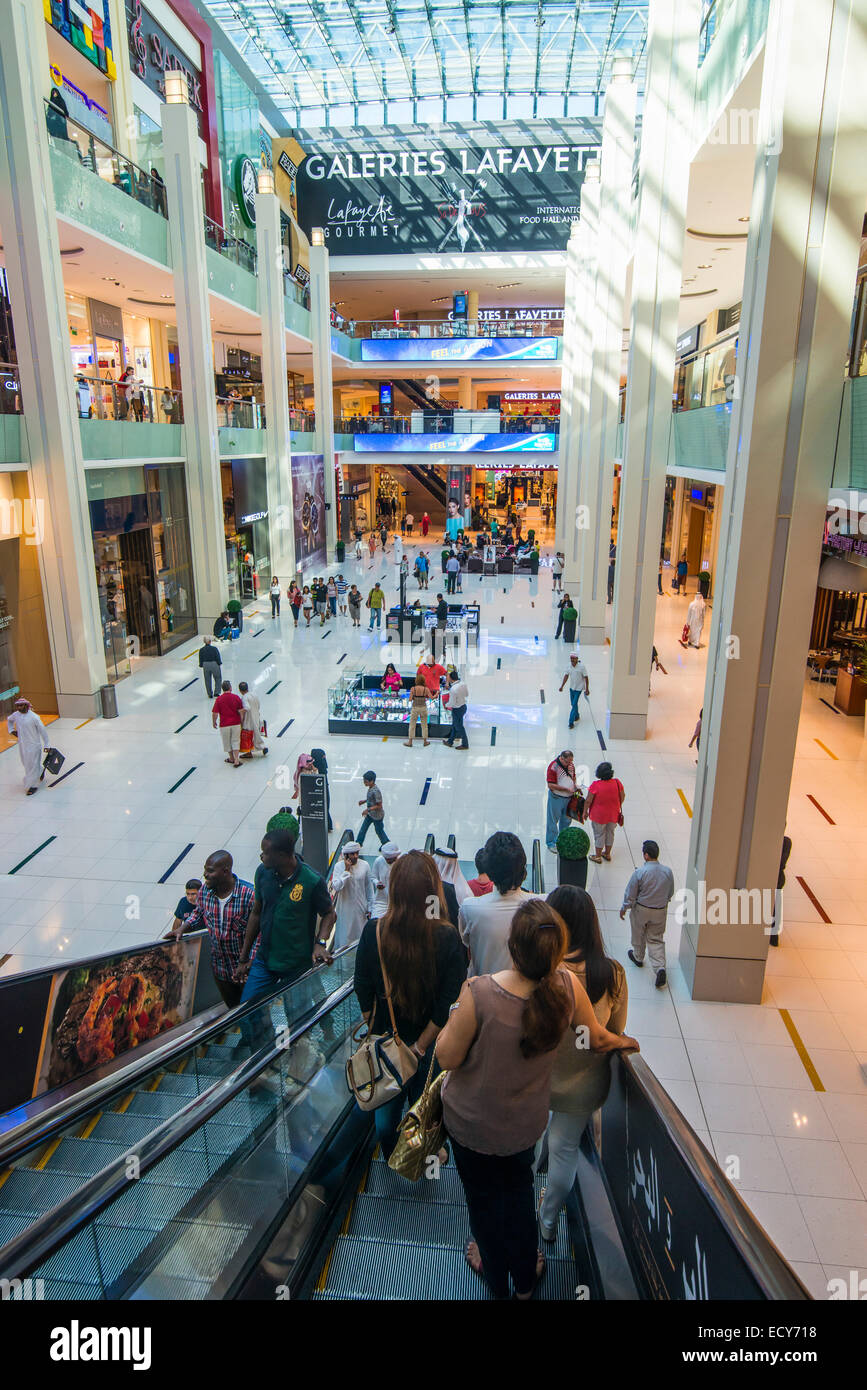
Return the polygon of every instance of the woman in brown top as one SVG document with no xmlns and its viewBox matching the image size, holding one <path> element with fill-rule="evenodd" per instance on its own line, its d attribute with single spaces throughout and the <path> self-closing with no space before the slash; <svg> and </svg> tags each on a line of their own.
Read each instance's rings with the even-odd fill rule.
<svg viewBox="0 0 867 1390">
<path fill-rule="evenodd" d="M 581 1138 L 589 1118 L 606 1100 L 610 1082 L 610 1057 L 578 1046 L 571 1029 L 567 1029 L 554 1057 L 550 1097 L 551 1116 L 547 1136 L 547 1186 L 539 1206 L 539 1225 L 543 1240 L 554 1241 L 560 1211 L 576 1179 Z M 551 892 L 546 902 L 565 920 L 569 941 L 563 964 L 585 989 L 599 1024 L 614 1034 L 622 1034 L 626 1023 L 628 992 L 625 971 L 620 963 L 607 957 L 593 900 L 583 889 L 567 884 Z"/>
<path fill-rule="evenodd" d="M 430 741 L 428 737 L 428 704 L 429 692 L 421 677 L 417 676 L 415 682 L 410 690 L 411 702 L 408 732 L 409 737 L 404 746 L 413 747 L 414 732 L 417 722 L 420 724 L 424 746 L 428 746 Z"/>
<path fill-rule="evenodd" d="M 560 968 L 568 944 L 564 920 L 541 899 L 522 904 L 513 916 L 509 940 L 512 968 L 465 982 L 437 1043 L 437 1059 L 449 1072 L 442 1093 L 445 1122 L 466 1197 L 473 1240 L 466 1245 L 466 1260 L 477 1273 L 484 1275 L 496 1298 L 508 1298 L 511 1278 L 518 1299 L 529 1299 L 546 1263 L 537 1249 L 533 1176 L 534 1146 L 546 1128 L 551 1074 L 557 1048 L 568 1025 L 585 1029 L 582 1039 L 594 1050 L 638 1050 L 634 1040 L 610 1033 L 599 1024 L 583 988 L 572 974 Z"/>
</svg>

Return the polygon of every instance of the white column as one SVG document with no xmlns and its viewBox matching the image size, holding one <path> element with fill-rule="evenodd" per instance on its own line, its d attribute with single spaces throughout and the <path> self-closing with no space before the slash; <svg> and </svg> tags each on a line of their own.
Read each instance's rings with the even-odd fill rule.
<svg viewBox="0 0 867 1390">
<path fill-rule="evenodd" d="M 703 726 L 686 878 L 697 900 L 681 935 L 681 962 L 695 998 L 759 1003 L 769 936 L 757 903 L 735 921 L 735 892 L 774 893 L 780 862 L 827 501 L 831 484 L 842 387 L 840 365 L 846 350 L 867 188 L 863 143 L 867 0 L 838 0 L 832 7 L 809 0 L 771 0 L 762 79 L 756 161 L 740 333 L 745 350 L 738 357 L 720 532 L 719 584 L 708 653 Z M 727 912 L 725 926 L 707 897 L 719 889 Z"/>
<path fill-rule="evenodd" d="M 600 196 L 599 163 L 594 160 L 587 163 L 581 195 L 581 216 L 566 253 L 573 258 L 572 283 L 573 288 L 572 311 L 568 325 L 564 318 L 564 335 L 569 330 L 569 343 L 564 339 L 564 356 L 569 353 L 570 381 L 568 398 L 561 395 L 561 413 L 566 402 L 568 411 L 565 450 L 561 439 L 558 463 L 557 550 L 563 550 L 565 562 L 563 585 L 575 600 L 580 582 L 579 557 L 579 503 L 583 494 L 586 440 L 592 363 L 592 330 L 595 297 L 597 238 Z"/>
<path fill-rule="evenodd" d="M 576 219 L 571 225 L 566 254 L 564 301 L 563 346 L 561 372 L 561 405 L 557 468 L 557 502 L 554 519 L 555 527 L 555 550 L 563 551 L 567 498 L 568 476 L 567 460 L 570 456 L 571 438 L 575 423 L 575 410 L 574 391 L 577 327 L 577 283 L 581 252 L 581 237 L 580 222 Z"/>
<path fill-rule="evenodd" d="M 96 712 L 95 691 L 107 680 L 82 449 L 68 348 L 68 330 L 51 167 L 42 92 L 49 63 L 43 10 L 28 0 L 4 0 L 0 49 L 0 217 L 13 315 L 30 461 L 31 504 L 35 509 L 34 539 L 42 532 L 39 556 L 48 632 L 60 715 L 89 716 Z"/>
<path fill-rule="evenodd" d="M 683 520 L 683 511 L 685 491 L 685 480 L 681 477 L 677 477 L 675 483 L 672 512 L 672 520 L 671 537 L 669 551 L 669 565 L 674 569 L 679 558 L 679 549 Z"/>
<path fill-rule="evenodd" d="M 630 79 L 631 59 L 616 60 L 612 79 L 606 91 L 601 154 L 601 180 L 592 363 L 586 459 L 578 503 L 586 507 L 587 526 L 578 531 L 580 588 L 578 639 L 583 643 L 604 644 L 611 512 L 614 478 L 614 463 L 618 425 L 625 289 L 631 239 L 632 180 L 635 145 L 636 86 Z"/>
<path fill-rule="evenodd" d="M 283 283 L 283 251 L 280 233 L 280 203 L 275 194 L 267 192 L 255 194 L 259 304 L 262 332 L 262 363 L 266 418 L 266 463 L 271 571 L 280 577 L 294 577 L 295 566 L 291 468 L 291 445 L 286 356 L 286 338 Z"/>
<path fill-rule="evenodd" d="M 671 415 L 671 387 L 674 371 L 695 97 L 701 0 L 650 0 L 647 75 L 641 138 L 636 246 L 633 266 L 631 322 L 624 443 L 619 508 L 617 557 L 608 699 L 608 727 L 611 738 L 644 738 L 646 728 L 649 668 L 652 645 Z"/>
<path fill-rule="evenodd" d="M 460 376 L 458 380 L 458 404 L 460 409 L 467 410 L 473 410 L 473 390 L 472 379 L 467 376 Z"/>
<path fill-rule="evenodd" d="M 313 337 L 312 352 L 316 429 L 316 452 L 322 453 L 324 460 L 324 478 L 326 511 L 326 544 L 328 552 L 332 552 L 337 540 L 338 528 L 335 491 L 335 464 L 331 335 L 329 254 L 326 246 L 313 243 L 309 250 L 311 320 Z"/>
<path fill-rule="evenodd" d="M 724 501 L 725 488 L 720 482 L 714 486 L 714 501 L 709 548 L 708 566 L 711 576 L 709 592 L 712 597 L 716 591 L 719 554 L 720 517 Z"/>
<path fill-rule="evenodd" d="M 165 104 L 161 107 L 166 190 L 169 218 L 186 445 L 186 471 L 197 615 L 200 627 L 206 631 L 225 606 L 228 592 L 210 311 L 197 126 L 191 107 L 186 102 Z"/>
</svg>

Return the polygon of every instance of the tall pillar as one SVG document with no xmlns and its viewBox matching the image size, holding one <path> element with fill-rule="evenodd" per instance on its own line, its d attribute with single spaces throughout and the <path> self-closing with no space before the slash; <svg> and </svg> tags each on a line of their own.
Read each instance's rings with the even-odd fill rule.
<svg viewBox="0 0 867 1390">
<path fill-rule="evenodd" d="M 619 396 L 623 339 L 623 320 L 627 270 L 632 238 L 632 182 L 635 142 L 636 86 L 631 80 L 632 59 L 616 59 L 612 79 L 606 91 L 601 153 L 601 179 L 592 364 L 586 458 L 578 503 L 587 508 L 587 526 L 577 532 L 580 584 L 578 640 L 590 644 L 604 644 L 609 556 L 610 523 L 614 478 L 614 464 L 619 416 Z"/>
<path fill-rule="evenodd" d="M 287 376 L 283 278 L 283 250 L 280 231 L 280 203 L 273 191 L 255 194 L 259 304 L 262 332 L 262 364 L 266 419 L 266 464 L 271 572 L 281 577 L 295 575 L 294 528 L 291 470 L 291 442 Z"/>
<path fill-rule="evenodd" d="M 740 333 L 751 349 L 738 355 L 720 533 L 720 583 L 709 645 L 701 745 L 686 879 L 696 901 L 682 932 L 681 961 L 694 998 L 759 1003 L 768 945 L 767 922 L 756 904 L 735 924 L 734 892 L 764 891 L 771 900 L 777 881 L 801 704 L 824 521 L 832 476 L 841 393 L 840 364 L 846 348 L 867 188 L 867 169 L 863 157 L 863 95 L 867 0 L 839 0 L 833 5 L 817 5 L 811 0 L 771 0 L 760 99 L 756 163 Z M 729 910 L 724 926 L 705 900 L 717 888 Z"/>
<path fill-rule="evenodd" d="M 335 463 L 331 335 L 329 254 L 326 245 L 318 245 L 314 240 L 309 249 L 311 324 L 313 337 L 312 355 L 316 427 L 316 452 L 323 454 L 326 510 L 326 543 L 329 553 L 333 550 L 338 535 L 335 490 Z M 312 232 L 315 239 L 317 229 Z"/>
<path fill-rule="evenodd" d="M 679 545 L 683 522 L 683 514 L 685 491 L 685 479 L 681 477 L 676 477 L 675 484 L 672 513 L 672 519 L 671 538 L 669 548 L 669 562 L 671 567 L 675 568 L 679 557 Z"/>
<path fill-rule="evenodd" d="M 30 482 L 34 540 L 39 540 L 39 560 L 59 713 L 64 716 L 93 715 L 96 710 L 95 691 L 107 680 L 80 432 L 68 352 L 68 330 L 51 167 L 42 93 L 48 58 L 43 11 L 28 0 L 8 0 L 3 9 L 3 39 L 0 45 L 0 213 L 21 383 L 21 394 L 30 455 Z"/>
<path fill-rule="evenodd" d="M 719 548 L 720 523 L 721 511 L 723 505 L 725 492 L 723 484 L 714 484 L 714 502 L 709 549 L 708 567 L 711 577 L 709 592 L 712 597 L 716 590 Z"/>
<path fill-rule="evenodd" d="M 473 410 L 473 390 L 472 379 L 467 376 L 460 376 L 458 380 L 458 404 L 460 409 L 467 410 Z"/>
<path fill-rule="evenodd" d="M 474 336 L 478 330 L 479 294 L 475 289 L 468 292 L 467 306 L 469 329 L 470 335 Z"/>
<path fill-rule="evenodd" d="M 171 245 L 186 446 L 186 470 L 191 546 L 199 627 L 206 631 L 223 609 L 228 595 L 212 340 L 204 234 L 202 188 L 195 117 L 185 101 L 164 103 L 161 109 L 166 190 Z"/>
<path fill-rule="evenodd" d="M 649 671 L 656 606 L 658 568 L 671 416 L 671 387 L 674 371 L 697 71 L 701 0 L 650 0 L 646 88 L 641 137 L 636 245 L 633 266 L 631 323 L 623 456 L 619 508 L 617 557 L 608 698 L 608 727 L 611 738 L 645 738 Z"/>
<path fill-rule="evenodd" d="M 579 504 L 583 491 L 583 463 L 589 405 L 592 358 L 592 330 L 595 292 L 597 239 L 600 193 L 600 164 L 595 160 L 587 163 L 581 194 L 580 220 L 573 227 L 567 250 L 567 290 L 564 319 L 564 373 L 561 384 L 561 434 L 558 461 L 558 483 L 555 542 L 565 559 L 563 586 L 575 599 L 580 581 L 579 561 Z M 565 410 L 565 440 L 562 417 Z"/>
</svg>

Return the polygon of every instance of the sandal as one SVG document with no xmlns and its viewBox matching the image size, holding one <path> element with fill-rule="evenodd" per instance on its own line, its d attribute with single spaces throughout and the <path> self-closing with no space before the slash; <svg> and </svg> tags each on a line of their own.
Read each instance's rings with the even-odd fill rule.
<svg viewBox="0 0 867 1390">
<path fill-rule="evenodd" d="M 465 1261 L 472 1271 L 481 1278 L 485 1278 L 480 1254 L 477 1243 L 473 1240 L 470 1240 L 465 1243 L 464 1252 Z"/>
<path fill-rule="evenodd" d="M 602 863 L 602 855 L 592 855 L 587 857 L 591 862 L 598 863 Z"/>
<path fill-rule="evenodd" d="M 515 1301 L 530 1301 L 535 1291 L 545 1274 L 547 1267 L 547 1260 L 542 1251 L 537 1251 L 537 1257 L 535 1277 L 533 1286 L 529 1292 L 521 1296 L 516 1290 L 514 1297 Z"/>
</svg>

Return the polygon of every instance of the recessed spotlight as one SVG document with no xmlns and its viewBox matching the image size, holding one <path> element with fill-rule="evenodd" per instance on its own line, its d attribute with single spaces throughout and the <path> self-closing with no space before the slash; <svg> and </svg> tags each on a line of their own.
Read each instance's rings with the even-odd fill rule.
<svg viewBox="0 0 867 1390">
<path fill-rule="evenodd" d="M 747 223 L 751 220 L 749 216 L 738 217 L 738 222 L 743 223 Z"/>
<path fill-rule="evenodd" d="M 697 268 L 700 269 L 706 269 L 711 268 L 712 263 L 700 263 Z"/>
<path fill-rule="evenodd" d="M 520 286 L 520 282 L 509 282 L 509 283 L 498 285 L 497 288 L 503 290 Z"/>
<path fill-rule="evenodd" d="M 730 252 L 732 248 L 727 246 L 722 246 L 720 247 L 716 247 L 715 250 L 717 253 Z"/>
</svg>

